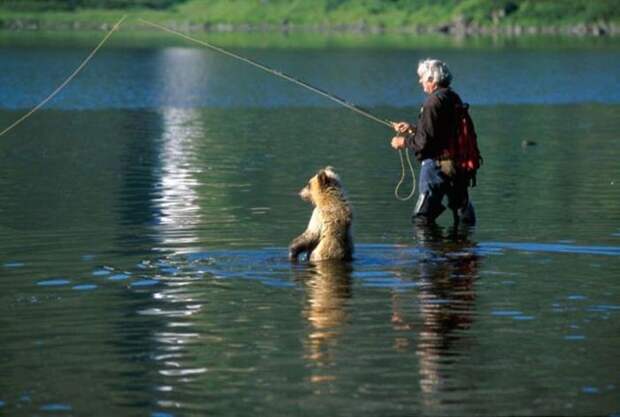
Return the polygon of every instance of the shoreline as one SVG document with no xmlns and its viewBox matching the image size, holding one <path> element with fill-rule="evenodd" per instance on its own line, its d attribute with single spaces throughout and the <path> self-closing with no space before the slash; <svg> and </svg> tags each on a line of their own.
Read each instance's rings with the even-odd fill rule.
<svg viewBox="0 0 620 417">
<path fill-rule="evenodd" d="M 556 35 L 572 37 L 614 37 L 620 35 L 620 25 L 613 22 L 582 23 L 570 25 L 539 25 L 529 24 L 482 25 L 457 21 L 448 24 L 432 25 L 415 25 L 399 27 L 388 27 L 363 23 L 326 25 L 322 24 L 294 24 L 290 23 L 274 24 L 255 24 L 197 23 L 186 21 L 157 19 L 162 24 L 172 29 L 187 32 L 222 33 L 321 33 L 380 34 L 443 35 L 456 37 L 477 36 L 502 36 L 511 37 L 525 35 Z M 0 18 L 0 32 L 73 31 L 109 31 L 114 23 L 107 22 L 75 20 L 55 21 L 33 18 Z M 125 29 L 146 32 L 157 31 L 140 24 L 125 23 Z"/>
</svg>

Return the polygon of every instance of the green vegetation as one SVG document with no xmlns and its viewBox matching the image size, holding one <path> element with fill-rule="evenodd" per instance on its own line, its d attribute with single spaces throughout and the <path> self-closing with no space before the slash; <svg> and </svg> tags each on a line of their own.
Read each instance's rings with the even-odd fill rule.
<svg viewBox="0 0 620 417">
<path fill-rule="evenodd" d="M 184 0 L 1 0 L 0 7 L 7 10 L 32 12 L 53 11 L 74 11 L 84 9 L 166 9 L 174 5 L 186 1 Z"/>
<path fill-rule="evenodd" d="M 10 28 L 15 27 L 15 22 L 26 22 L 22 27 L 54 29 L 54 24 L 79 23 L 73 27 L 95 27 L 99 24 L 113 20 L 122 13 L 145 16 L 153 20 L 172 22 L 192 28 L 207 28 L 219 30 L 278 29 L 286 28 L 364 30 L 380 30 L 482 32 L 494 29 L 521 27 L 534 28 L 563 28 L 581 25 L 589 32 L 594 26 L 599 33 L 617 33 L 620 20 L 620 0 L 63 0 L 0 0 L 0 27 Z"/>
</svg>

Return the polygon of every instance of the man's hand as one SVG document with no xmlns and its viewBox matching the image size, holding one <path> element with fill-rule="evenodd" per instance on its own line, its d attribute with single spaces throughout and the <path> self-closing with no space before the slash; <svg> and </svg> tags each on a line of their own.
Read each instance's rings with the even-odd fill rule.
<svg viewBox="0 0 620 417">
<path fill-rule="evenodd" d="M 397 133 L 401 134 L 408 133 L 412 130 L 412 126 L 408 123 L 404 122 L 394 122 L 393 121 L 392 126 Z"/>
<path fill-rule="evenodd" d="M 392 138 L 391 142 L 391 146 L 396 150 L 403 149 L 406 147 L 406 142 L 405 137 L 401 136 L 396 136 Z"/>
</svg>

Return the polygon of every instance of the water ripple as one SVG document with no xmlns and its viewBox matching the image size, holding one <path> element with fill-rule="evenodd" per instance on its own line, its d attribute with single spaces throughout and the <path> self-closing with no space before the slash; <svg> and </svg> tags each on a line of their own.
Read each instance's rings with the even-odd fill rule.
<svg viewBox="0 0 620 417">
<path fill-rule="evenodd" d="M 581 254 L 595 255 L 612 256 L 620 256 L 620 247 L 616 246 L 584 246 L 561 244 L 526 242 L 486 242 L 478 244 L 482 250 L 495 251 L 505 249 L 527 252 L 545 252 L 558 253 Z"/>
<path fill-rule="evenodd" d="M 51 286 L 49 287 L 56 286 L 62 286 L 70 284 L 71 282 L 70 280 L 58 278 L 59 279 L 50 279 L 37 282 L 37 285 L 42 286 Z"/>
</svg>

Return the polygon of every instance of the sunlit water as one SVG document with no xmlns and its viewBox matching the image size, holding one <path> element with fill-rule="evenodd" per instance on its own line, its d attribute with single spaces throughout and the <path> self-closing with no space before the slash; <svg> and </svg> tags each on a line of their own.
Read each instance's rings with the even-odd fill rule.
<svg viewBox="0 0 620 417">
<path fill-rule="evenodd" d="M 485 161 L 473 194 L 480 223 L 475 229 L 452 231 L 446 217 L 436 229 L 414 229 L 408 220 L 414 202 L 400 203 L 392 196 L 400 171 L 397 155 L 388 147 L 389 131 L 346 110 L 336 108 L 309 93 L 222 57 L 191 48 L 106 49 L 52 105 L 0 140 L 0 415 L 255 415 L 607 415 L 620 412 L 618 364 L 620 312 L 620 176 L 618 142 L 620 126 L 619 52 L 614 48 L 594 50 L 393 50 L 246 51 L 260 60 L 293 73 L 366 106 L 384 118 L 412 120 L 422 99 L 411 73 L 416 60 L 434 54 L 454 64 L 456 87 L 472 105 Z M 354 208 L 355 260 L 350 264 L 291 264 L 286 258 L 286 244 L 304 229 L 312 209 L 295 195 L 317 168 L 330 164 L 340 173 Z M 85 55 L 82 49 L 4 48 L 0 81 L 0 126 L 5 127 L 50 91 Z"/>
</svg>

